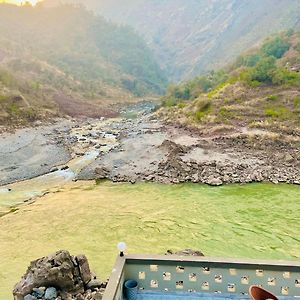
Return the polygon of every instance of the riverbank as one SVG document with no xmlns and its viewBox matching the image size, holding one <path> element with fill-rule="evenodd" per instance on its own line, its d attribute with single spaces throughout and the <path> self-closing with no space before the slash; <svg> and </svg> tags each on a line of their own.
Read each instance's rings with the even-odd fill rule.
<svg viewBox="0 0 300 300">
<path fill-rule="evenodd" d="M 184 128 L 171 125 L 165 125 L 158 120 L 150 117 L 143 120 L 124 120 L 117 126 L 122 128 L 119 140 L 119 146 L 111 152 L 101 155 L 93 162 L 82 170 L 76 178 L 81 180 L 102 179 L 109 179 L 115 182 L 125 182 L 150 181 L 164 183 L 180 183 L 184 182 L 205 183 L 211 185 L 219 185 L 233 183 L 268 182 L 276 183 L 283 182 L 295 184 L 300 184 L 300 138 L 289 136 L 283 137 L 270 132 L 264 131 L 251 130 L 244 128 L 230 134 L 202 135 Z"/>
<path fill-rule="evenodd" d="M 76 120 L 60 121 L 54 125 L 42 126 L 17 130 L 14 134 L 5 134 L 0 136 L 0 186 L 57 171 L 70 169 L 73 159 L 86 161 L 73 171 L 73 180 L 94 180 L 107 179 L 117 182 L 127 182 L 148 181 L 164 183 L 180 183 L 184 182 L 205 183 L 211 185 L 219 185 L 233 183 L 263 182 L 300 184 L 300 137 L 291 135 L 281 135 L 277 133 L 260 130 L 253 130 L 246 128 L 241 128 L 229 133 L 205 134 L 174 125 L 163 123 L 153 115 L 140 113 L 137 118 L 122 118 L 80 121 Z M 85 160 L 86 153 L 93 153 L 95 159 Z"/>
</svg>

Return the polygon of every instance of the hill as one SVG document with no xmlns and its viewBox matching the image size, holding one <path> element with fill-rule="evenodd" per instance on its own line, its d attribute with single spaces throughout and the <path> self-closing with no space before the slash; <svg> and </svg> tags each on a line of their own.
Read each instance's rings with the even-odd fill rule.
<svg viewBox="0 0 300 300">
<path fill-rule="evenodd" d="M 233 0 L 163 0 L 129 0 L 125 1 L 121 0 L 79 0 L 93 10 L 116 22 L 131 25 L 146 38 L 149 45 L 154 51 L 160 64 L 166 71 L 171 79 L 176 81 L 190 78 L 211 69 L 217 69 L 226 65 L 247 49 L 257 44 L 271 34 L 290 28 L 300 27 L 300 2 L 296 0 L 251 0 L 247 1 Z M 48 2 L 55 2 L 55 0 L 48 0 Z"/>
<path fill-rule="evenodd" d="M 166 84 L 166 79 L 143 39 L 130 28 L 125 26 L 118 26 L 106 21 L 102 17 L 96 16 L 79 6 L 66 5 L 50 8 L 39 6 L 34 7 L 28 6 L 19 7 L 6 4 L 0 4 L 0 121 L 3 123 L 16 120 L 23 121 L 34 119 L 40 116 L 64 114 L 75 115 L 86 114 L 90 116 L 111 114 L 108 104 L 114 101 L 122 101 L 145 95 L 152 95 L 162 93 Z"/>
<path fill-rule="evenodd" d="M 163 99 L 164 104 L 167 108 L 162 110 L 162 114 L 167 121 L 190 127 L 197 128 L 204 134 L 225 133 L 238 131 L 242 128 L 254 130 L 263 130 L 300 137 L 300 33 L 290 30 L 286 32 L 272 36 L 265 41 L 259 48 L 249 50 L 245 55 L 238 57 L 236 61 L 223 70 L 212 72 L 206 76 L 201 76 L 177 86 L 170 86 L 166 95 Z"/>
</svg>

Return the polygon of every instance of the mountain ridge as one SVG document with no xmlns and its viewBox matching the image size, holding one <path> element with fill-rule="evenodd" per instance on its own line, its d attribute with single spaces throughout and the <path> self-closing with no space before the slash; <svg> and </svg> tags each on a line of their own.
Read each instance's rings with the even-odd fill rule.
<svg viewBox="0 0 300 300">
<path fill-rule="evenodd" d="M 170 0 L 158 1 L 132 0 L 126 1 L 126 5 L 123 0 L 101 1 L 90 0 L 80 1 L 76 0 L 77 3 L 82 3 L 92 10 L 117 23 L 130 25 L 145 37 L 149 45 L 153 49 L 161 66 L 173 80 L 178 81 L 191 78 L 196 75 L 207 72 L 208 70 L 222 67 L 233 60 L 238 55 L 247 49 L 257 44 L 272 33 L 300 26 L 300 2 L 296 0 L 252 0 L 248 1 L 228 0 L 202 0 L 198 1 Z M 63 0 L 69 2 L 75 0 Z"/>
<path fill-rule="evenodd" d="M 47 8 L 40 6 L 32 7 L 28 6 L 22 7 L 6 4 L 0 4 L 0 96 L 2 100 L 0 104 L 0 120 L 34 118 L 45 112 L 56 115 L 65 114 L 70 115 L 87 114 L 91 116 L 100 115 L 111 115 L 110 103 L 117 101 L 129 101 L 142 96 L 162 93 L 166 85 L 166 79 L 145 42 L 130 27 L 117 26 L 87 11 L 82 7 L 76 7 L 72 5 L 64 5 L 59 7 Z M 20 100 L 15 102 L 16 97 Z"/>
</svg>

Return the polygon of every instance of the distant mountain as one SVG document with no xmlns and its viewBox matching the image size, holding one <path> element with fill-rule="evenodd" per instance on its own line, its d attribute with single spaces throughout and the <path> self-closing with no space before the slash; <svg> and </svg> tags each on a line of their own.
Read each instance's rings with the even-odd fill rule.
<svg viewBox="0 0 300 300">
<path fill-rule="evenodd" d="M 160 0 L 63 0 L 80 2 L 97 12 L 114 21 L 131 25 L 145 37 L 150 46 L 154 51 L 161 65 L 172 79 L 179 80 L 189 78 L 209 70 L 221 67 L 225 65 L 246 49 L 257 44 L 270 34 L 290 28 L 300 27 L 300 0 L 294 0 Z M 45 0 L 53 3 L 60 0 Z"/>
<path fill-rule="evenodd" d="M 126 99 L 162 93 L 166 85 L 166 78 L 156 62 L 152 53 L 142 38 L 135 33 L 131 28 L 124 26 L 118 26 L 106 21 L 102 17 L 94 15 L 82 7 L 76 7 L 71 5 L 49 8 L 38 6 L 33 8 L 29 6 L 21 7 L 5 4 L 0 4 L 0 120 L 14 116 L 24 116 L 34 117 L 37 110 L 42 107 L 44 112 L 70 113 L 70 108 L 76 104 L 81 111 L 81 102 L 95 102 L 105 98 L 106 103 L 118 99 Z M 92 106 L 91 110 L 94 115 L 96 109 Z"/>
</svg>

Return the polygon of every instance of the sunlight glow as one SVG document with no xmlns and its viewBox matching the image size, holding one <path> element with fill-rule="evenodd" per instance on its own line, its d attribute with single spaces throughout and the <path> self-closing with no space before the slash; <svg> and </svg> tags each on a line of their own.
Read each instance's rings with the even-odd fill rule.
<svg viewBox="0 0 300 300">
<path fill-rule="evenodd" d="M 18 5 L 25 5 L 27 3 L 28 5 L 28 3 L 32 5 L 33 6 L 35 6 L 37 3 L 43 1 L 41 0 L 4 0 L 2 1 L 0 0 L 0 3 L 8 3 Z"/>
</svg>

